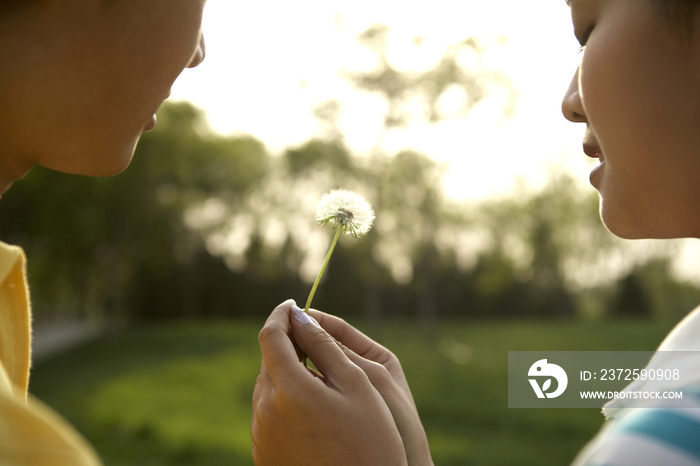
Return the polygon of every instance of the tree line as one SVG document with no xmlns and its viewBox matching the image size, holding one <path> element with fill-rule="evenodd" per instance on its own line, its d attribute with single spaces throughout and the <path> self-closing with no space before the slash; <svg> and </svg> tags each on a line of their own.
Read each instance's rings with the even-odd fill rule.
<svg viewBox="0 0 700 466">
<path fill-rule="evenodd" d="M 128 321 L 171 318 L 249 317 L 267 315 L 276 304 L 290 297 L 303 304 L 332 233 L 314 224 L 314 205 L 323 193 L 334 188 L 352 189 L 366 196 L 377 212 L 376 226 L 365 239 L 342 238 L 314 302 L 315 307 L 346 317 L 363 316 L 376 323 L 387 317 L 412 317 L 428 324 L 442 318 L 538 317 L 563 318 L 633 315 L 677 318 L 690 310 L 700 298 L 698 287 L 673 280 L 668 271 L 673 252 L 671 247 L 606 282 L 606 258 L 626 253 L 600 223 L 595 192 L 581 193 L 566 175 L 556 175 L 544 190 L 516 192 L 507 198 L 469 204 L 452 202 L 441 191 L 442 167 L 425 155 L 411 151 L 371 157 L 355 157 L 339 138 L 313 139 L 278 156 L 269 155 L 263 143 L 251 137 L 224 137 L 208 131 L 203 113 L 187 103 L 167 104 L 161 110 L 157 129 L 143 136 L 131 166 L 117 177 L 99 179 L 60 174 L 36 167 L 4 196 L 0 205 L 0 239 L 23 246 L 29 258 L 28 271 L 36 319 L 80 317 L 103 321 Z"/>
</svg>

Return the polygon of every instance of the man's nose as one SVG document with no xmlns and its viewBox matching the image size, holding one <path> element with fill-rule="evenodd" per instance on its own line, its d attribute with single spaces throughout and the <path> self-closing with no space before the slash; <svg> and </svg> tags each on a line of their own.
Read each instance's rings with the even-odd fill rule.
<svg viewBox="0 0 700 466">
<path fill-rule="evenodd" d="M 562 103 L 562 113 L 567 120 L 574 122 L 586 122 L 587 120 L 580 95 L 579 84 L 579 69 L 578 67 L 565 94 Z"/>
<path fill-rule="evenodd" d="M 206 54 L 206 50 L 204 37 L 201 33 L 199 43 L 195 52 L 190 62 L 187 67 L 189 68 L 193 68 L 201 64 L 204 59 Z"/>
</svg>

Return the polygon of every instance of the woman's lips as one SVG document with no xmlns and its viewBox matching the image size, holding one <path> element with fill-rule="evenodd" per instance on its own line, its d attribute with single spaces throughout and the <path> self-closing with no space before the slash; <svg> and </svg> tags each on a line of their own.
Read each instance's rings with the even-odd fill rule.
<svg viewBox="0 0 700 466">
<path fill-rule="evenodd" d="M 599 159 L 600 163 L 594 167 L 589 176 L 589 180 L 592 185 L 597 188 L 599 185 L 600 177 L 602 177 L 601 172 L 604 166 L 605 162 L 603 156 L 602 151 L 598 145 L 586 142 L 583 142 L 583 150 L 586 155 L 590 157 Z"/>
<path fill-rule="evenodd" d="M 598 181 L 601 176 L 602 178 L 602 172 L 604 168 L 606 162 L 602 161 L 601 162 L 601 163 L 595 166 L 591 172 L 589 176 L 589 180 L 592 185 L 597 188 L 599 185 Z"/>
<path fill-rule="evenodd" d="M 601 150 L 599 146 L 593 144 L 585 143 L 584 141 L 583 146 L 583 150 L 586 155 L 592 158 L 600 158 L 601 156 Z"/>
</svg>

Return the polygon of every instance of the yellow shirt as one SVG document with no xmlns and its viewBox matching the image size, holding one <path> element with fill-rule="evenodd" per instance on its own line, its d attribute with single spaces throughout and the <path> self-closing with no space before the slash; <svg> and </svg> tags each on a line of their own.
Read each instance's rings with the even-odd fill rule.
<svg viewBox="0 0 700 466">
<path fill-rule="evenodd" d="M 31 317 L 25 269 L 25 257 L 21 248 L 0 242 L 0 466 L 99 466 L 101 463 L 93 449 L 69 424 L 53 411 L 28 395 L 28 384 L 31 355 Z"/>
</svg>

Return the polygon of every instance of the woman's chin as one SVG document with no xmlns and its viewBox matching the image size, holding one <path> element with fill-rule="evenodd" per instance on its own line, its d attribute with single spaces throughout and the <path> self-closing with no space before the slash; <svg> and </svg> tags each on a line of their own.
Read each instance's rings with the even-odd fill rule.
<svg viewBox="0 0 700 466">
<path fill-rule="evenodd" d="M 603 223 L 608 230 L 613 234 L 623 239 L 643 239 L 652 238 L 651 231 L 643 225 L 631 218 L 629 209 L 617 209 L 612 206 L 601 195 L 600 208 L 600 216 Z"/>
<path fill-rule="evenodd" d="M 616 236 L 628 240 L 651 239 L 669 239 L 693 237 L 698 237 L 698 234 L 693 232 L 691 228 L 681 222 L 674 222 L 667 219 L 654 219 L 651 215 L 639 216 L 642 218 L 634 218 L 626 212 L 627 215 L 616 215 L 608 209 L 602 203 L 601 208 L 601 218 L 603 223 L 608 230 Z"/>
</svg>

